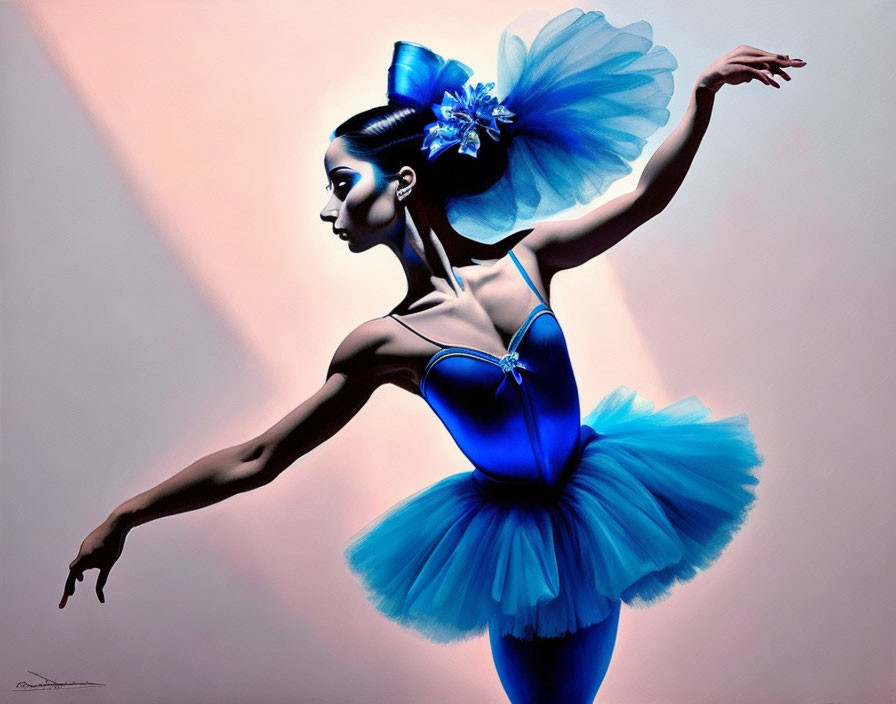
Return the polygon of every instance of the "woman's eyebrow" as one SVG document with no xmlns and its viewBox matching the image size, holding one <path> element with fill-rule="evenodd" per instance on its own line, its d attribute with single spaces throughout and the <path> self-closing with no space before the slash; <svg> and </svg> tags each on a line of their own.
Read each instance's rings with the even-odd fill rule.
<svg viewBox="0 0 896 704">
<path fill-rule="evenodd" d="M 340 170 L 354 171 L 348 167 L 344 166 L 338 166 L 333 168 L 328 172 L 328 177 L 332 177 L 333 173 Z"/>
</svg>

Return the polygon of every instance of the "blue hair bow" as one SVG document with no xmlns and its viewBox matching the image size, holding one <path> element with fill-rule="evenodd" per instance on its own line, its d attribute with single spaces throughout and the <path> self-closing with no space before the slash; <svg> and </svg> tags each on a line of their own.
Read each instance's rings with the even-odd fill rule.
<svg viewBox="0 0 896 704">
<path fill-rule="evenodd" d="M 429 150 L 428 159 L 432 160 L 451 146 L 457 145 L 459 153 L 475 157 L 481 144 L 479 127 L 496 141 L 501 137 L 498 122 L 510 122 L 515 115 L 488 93 L 495 83 L 478 84 L 474 90 L 465 84 L 472 74 L 472 69 L 457 60 L 447 61 L 424 46 L 411 42 L 395 42 L 393 58 L 388 74 L 388 98 L 394 102 L 423 110 L 430 106 L 438 120 L 427 125 L 422 150 Z"/>
<path fill-rule="evenodd" d="M 388 98 L 397 103 L 422 110 L 426 109 L 440 98 L 444 92 L 451 90 L 460 90 L 472 74 L 472 69 L 457 60 L 447 61 L 424 46 L 411 42 L 400 41 L 395 43 L 392 63 L 388 72 Z"/>
</svg>

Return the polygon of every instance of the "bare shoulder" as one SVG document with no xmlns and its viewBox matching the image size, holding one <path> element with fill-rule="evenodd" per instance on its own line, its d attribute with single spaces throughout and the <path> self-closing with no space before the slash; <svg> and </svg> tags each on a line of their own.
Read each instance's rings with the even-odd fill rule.
<svg viewBox="0 0 896 704">
<path fill-rule="evenodd" d="M 404 372 L 403 356 L 398 346 L 395 327 L 389 318 L 383 317 L 365 321 L 353 329 L 338 346 L 331 360 L 327 373 L 328 378 L 334 374 L 341 374 L 355 382 L 364 385 L 378 386 L 387 383 L 398 383 Z"/>
<path fill-rule="evenodd" d="M 376 318 L 362 323 L 349 332 L 338 346 L 331 360 L 327 376 L 338 373 L 353 377 L 374 377 L 380 375 L 388 366 L 387 361 L 389 344 L 392 340 L 394 332 L 386 319 Z"/>
</svg>

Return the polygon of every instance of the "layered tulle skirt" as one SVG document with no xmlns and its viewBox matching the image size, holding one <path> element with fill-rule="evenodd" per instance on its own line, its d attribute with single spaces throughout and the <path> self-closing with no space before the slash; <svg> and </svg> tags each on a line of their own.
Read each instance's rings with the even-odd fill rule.
<svg viewBox="0 0 896 704">
<path fill-rule="evenodd" d="M 435 641 L 450 641 L 482 634 L 487 627 L 521 638 L 561 636 L 605 619 L 617 601 L 644 607 L 668 596 L 674 583 L 688 581 L 716 560 L 743 523 L 755 498 L 754 490 L 761 461 L 745 414 L 711 421 L 708 409 L 693 395 L 656 412 L 650 402 L 623 386 L 607 395 L 583 421 L 578 461 L 567 482 L 554 494 L 508 495 L 482 489 L 469 472 L 452 475 L 402 501 L 354 536 L 345 552 L 346 560 L 367 591 L 368 598 L 383 614 Z"/>
</svg>

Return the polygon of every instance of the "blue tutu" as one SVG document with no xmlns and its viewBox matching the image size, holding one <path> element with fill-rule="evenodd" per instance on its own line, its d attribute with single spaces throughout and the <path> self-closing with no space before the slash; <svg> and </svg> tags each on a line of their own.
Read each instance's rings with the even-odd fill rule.
<svg viewBox="0 0 896 704">
<path fill-rule="evenodd" d="M 480 635 L 488 627 L 521 638 L 562 636 L 603 620 L 620 599 L 631 605 L 645 606 L 667 597 L 674 583 L 688 581 L 716 560 L 743 522 L 755 498 L 756 473 L 762 462 L 745 414 L 711 421 L 708 409 L 693 395 L 659 411 L 632 390 L 622 386 L 606 396 L 584 420 L 572 470 L 558 492 L 548 495 L 492 495 L 470 471 L 450 476 L 401 502 L 354 537 L 344 555 L 366 590 L 369 599 L 384 615 L 436 641 L 445 642 Z"/>
<path fill-rule="evenodd" d="M 461 233 L 480 242 L 494 243 L 512 233 L 576 205 L 588 203 L 632 170 L 630 163 L 640 155 L 650 135 L 668 122 L 676 58 L 663 46 L 653 45 L 651 25 L 643 20 L 623 27 L 613 27 L 601 12 L 572 9 L 550 20 L 538 33 L 528 50 L 521 38 L 505 30 L 499 46 L 497 74 L 497 97 L 520 119 L 501 129 L 509 134 L 508 169 L 499 182 L 482 194 L 451 199 L 447 204 L 448 221 Z"/>
</svg>

